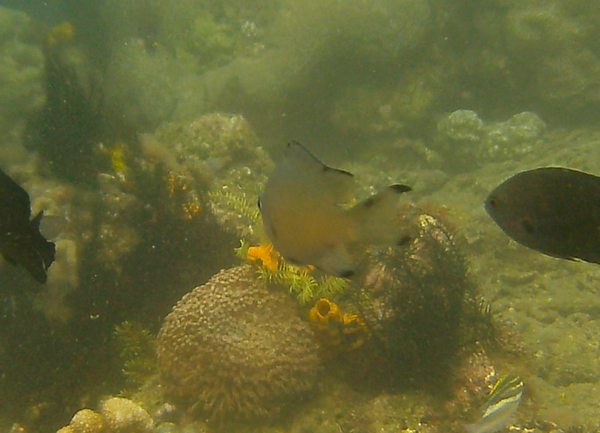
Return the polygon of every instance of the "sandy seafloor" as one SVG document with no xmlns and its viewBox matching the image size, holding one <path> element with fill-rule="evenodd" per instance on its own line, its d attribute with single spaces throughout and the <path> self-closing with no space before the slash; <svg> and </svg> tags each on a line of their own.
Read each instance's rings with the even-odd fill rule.
<svg viewBox="0 0 600 433">
<path fill-rule="evenodd" d="M 534 399 L 538 420 L 553 421 L 560 431 L 568 431 L 569 427 L 585 425 L 587 431 L 595 431 L 593 426 L 600 424 L 600 294 L 600 269 L 597 265 L 583 262 L 574 262 L 548 257 L 519 245 L 507 237 L 490 219 L 483 208 L 483 201 L 489 191 L 511 173 L 540 166 L 557 165 L 575 167 L 591 172 L 600 172 L 600 165 L 595 158 L 600 141 L 600 133 L 592 130 L 554 131 L 549 130 L 543 138 L 543 147 L 517 161 L 486 164 L 471 172 L 449 176 L 442 187 L 422 196 L 416 190 L 413 197 L 417 202 L 432 203 L 445 207 L 459 235 L 467 240 L 460 244 L 470 264 L 470 272 L 498 318 L 522 340 L 534 374 L 525 385 L 528 397 Z M 317 425 L 321 433 L 353 431 L 380 432 L 419 431 L 405 425 L 406 417 L 415 401 L 428 401 L 427 397 L 416 394 L 358 393 L 346 384 L 330 379 L 320 385 L 327 390 L 315 400 L 301 407 L 291 426 L 261 427 L 247 431 L 276 433 L 291 432 L 312 432 Z M 361 163 L 349 163 L 359 174 L 379 172 L 376 166 L 370 165 L 361 169 Z M 526 422 L 517 416 L 510 431 L 519 431 Z M 191 425 L 186 431 L 204 433 L 203 427 Z M 417 180 L 421 174 L 417 171 L 409 175 Z M 503 371 L 510 371 L 510 366 L 502 365 Z M 348 424 L 357 429 L 346 430 Z"/>
<path fill-rule="evenodd" d="M 482 206 L 482 201 L 488 192 L 511 173 L 544 166 L 562 166 L 575 167 L 593 173 L 599 173 L 598 151 L 600 144 L 600 135 L 593 130 L 550 132 L 543 141 L 543 147 L 519 161 L 485 165 L 474 172 L 456 176 L 428 198 L 444 203 L 460 212 L 458 225 L 468 239 L 470 246 L 467 253 L 473 275 L 481 286 L 482 293 L 491 302 L 493 310 L 510 323 L 519 334 L 533 357 L 537 376 L 531 385 L 542 411 L 565 421 L 593 425 L 600 423 L 600 269 L 597 265 L 583 262 L 571 262 L 545 256 L 521 246 L 506 237 L 489 219 Z"/>
<path fill-rule="evenodd" d="M 509 239 L 492 221 L 484 210 L 483 202 L 492 189 L 514 173 L 544 166 L 560 166 L 573 167 L 592 173 L 600 173 L 600 162 L 598 158 L 600 146 L 600 132 L 587 128 L 553 130 L 550 126 L 533 151 L 519 158 L 482 164 L 474 170 L 457 174 L 449 174 L 439 187 L 439 172 L 425 169 L 412 171 L 407 175 L 417 186 L 410 197 L 421 203 L 434 203 L 445 208 L 460 237 L 466 240 L 461 246 L 469 262 L 471 275 L 476 281 L 483 296 L 490 304 L 497 317 L 522 340 L 534 374 L 525 385 L 527 394 L 533 399 L 538 420 L 552 421 L 559 431 L 580 426 L 586 431 L 595 431 L 600 422 L 600 267 L 595 264 L 552 258 L 526 248 Z M 381 418 L 380 432 L 400 431 L 393 416 L 384 408 L 390 405 L 402 406 L 398 396 L 383 395 L 371 401 L 367 412 L 378 413 Z M 361 170 L 360 163 L 351 164 L 355 172 L 378 172 L 372 165 Z M 518 418 L 510 431 L 522 431 L 524 420 Z M 427 193 L 419 194 L 419 184 Z"/>
</svg>

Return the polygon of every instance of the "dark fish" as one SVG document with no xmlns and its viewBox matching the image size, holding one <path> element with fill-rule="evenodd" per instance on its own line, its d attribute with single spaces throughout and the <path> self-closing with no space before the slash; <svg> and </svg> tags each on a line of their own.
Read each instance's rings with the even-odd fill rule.
<svg viewBox="0 0 600 433">
<path fill-rule="evenodd" d="M 47 271 L 55 258 L 55 244 L 45 239 L 40 232 L 39 227 L 43 214 L 41 210 L 31 221 L 30 199 L 28 193 L 11 178 L 0 169 L 0 252 L 9 263 L 23 266 L 39 283 L 45 283 L 47 279 Z"/>
<path fill-rule="evenodd" d="M 486 200 L 485 207 L 491 217 L 507 235 L 523 245 L 551 256 L 566 259 L 579 259 L 594 263 L 600 263 L 600 177 L 567 168 L 550 167 L 537 169 L 520 173 L 510 178 L 493 190 Z"/>
</svg>

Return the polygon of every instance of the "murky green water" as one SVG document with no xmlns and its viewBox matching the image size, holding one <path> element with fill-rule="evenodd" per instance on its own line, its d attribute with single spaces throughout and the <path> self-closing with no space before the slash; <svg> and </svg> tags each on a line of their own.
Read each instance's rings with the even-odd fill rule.
<svg viewBox="0 0 600 433">
<path fill-rule="evenodd" d="M 0 52 L 0 166 L 29 193 L 33 210 L 68 221 L 55 239 L 57 256 L 42 287 L 23 268 L 0 263 L 0 426 L 4 431 L 55 432 L 83 408 L 97 431 L 125 431 L 116 414 L 126 414 L 139 423 L 129 431 L 409 432 L 463 431 L 462 423 L 473 423 L 493 383 L 504 374 L 522 375 L 526 392 L 517 416 L 507 421 L 513 431 L 596 431 L 600 421 L 599 271 L 596 265 L 549 258 L 512 242 L 485 213 L 482 204 L 489 191 L 516 172 L 543 166 L 565 166 L 600 175 L 598 8 L 594 2 L 570 1 L 316 0 L 156 0 L 24 1 L 0 1 Z M 267 242 L 256 206 L 265 181 L 290 141 L 298 140 L 327 165 L 355 173 L 358 201 L 392 183 L 409 184 L 403 223 L 412 224 L 418 240 L 433 239 L 430 244 L 356 253 L 362 277 L 349 284 L 328 279 L 315 270 L 282 269 L 281 258 L 259 247 Z M 201 300 L 182 326 L 181 342 L 196 338 L 203 356 L 159 338 L 160 370 L 154 356 L 157 334 L 178 299 L 222 270 L 239 266 L 249 259 L 264 279 L 278 284 L 292 314 L 263 317 L 270 309 L 248 295 L 236 304 L 235 281 Z M 341 307 L 318 330 L 308 311 L 324 296 Z M 442 302 L 455 283 L 448 275 L 466 260 L 456 311 Z M 169 382 L 169 347 L 190 366 L 176 382 Z M 434 362 L 449 328 L 456 344 L 443 367 Z M 480 330 L 469 335 L 469 323 L 489 318 L 492 311 L 494 339 Z M 449 317 L 456 327 L 428 329 L 425 325 Z M 444 229 L 433 233 L 417 221 L 437 221 Z M 125 401 L 104 402 L 113 395 L 129 398 L 145 409 Z M 387 289 L 401 294 L 381 298 Z M 393 326 L 403 326 L 393 339 Z"/>
</svg>

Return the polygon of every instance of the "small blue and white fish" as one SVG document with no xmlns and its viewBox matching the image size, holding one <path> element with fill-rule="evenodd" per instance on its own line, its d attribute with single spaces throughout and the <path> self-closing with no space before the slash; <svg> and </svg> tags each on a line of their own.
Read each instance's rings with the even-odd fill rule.
<svg viewBox="0 0 600 433">
<path fill-rule="evenodd" d="M 505 427 L 516 412 L 520 404 L 522 398 L 524 385 L 521 377 L 509 375 L 500 379 L 496 384 L 491 392 L 487 401 L 482 410 L 482 416 L 477 422 L 464 426 L 468 433 L 494 433 Z"/>
<path fill-rule="evenodd" d="M 354 197 L 354 177 L 351 173 L 326 166 L 299 143 L 293 142 L 287 146 L 284 158 L 276 167 L 266 183 L 259 205 L 266 232 L 276 250 L 290 263 L 302 265 L 313 265 L 327 273 L 340 277 L 349 278 L 356 272 L 349 248 L 353 244 L 382 244 L 397 245 L 407 243 L 410 238 L 397 224 L 400 194 L 412 190 L 409 186 L 396 184 L 389 187 L 350 208 L 344 208 Z"/>
</svg>

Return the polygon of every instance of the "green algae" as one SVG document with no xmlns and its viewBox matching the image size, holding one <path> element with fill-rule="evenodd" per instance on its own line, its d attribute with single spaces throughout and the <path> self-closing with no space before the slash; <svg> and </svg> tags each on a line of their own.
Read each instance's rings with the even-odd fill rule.
<svg viewBox="0 0 600 433">
<path fill-rule="evenodd" d="M 157 372 L 157 368 L 155 359 L 156 343 L 156 337 L 152 334 L 139 323 L 130 321 L 125 321 L 115 327 L 113 335 L 119 354 L 122 364 L 122 371 L 129 389 L 136 390 L 143 385 Z"/>
<path fill-rule="evenodd" d="M 240 37 L 240 33 L 235 33 L 232 27 L 227 24 L 217 22 L 209 12 L 195 19 L 190 29 L 187 44 L 187 50 L 189 54 L 193 56 L 198 64 L 198 71 L 204 71 L 225 64 L 234 57 Z"/>
<path fill-rule="evenodd" d="M 310 270 L 291 265 L 281 260 L 276 271 L 271 271 L 262 266 L 258 267 L 258 274 L 260 278 L 267 282 L 281 286 L 296 296 L 300 304 L 307 304 L 312 303 L 321 298 L 333 298 L 347 290 L 349 286 L 348 282 L 344 279 L 325 275 L 315 277 Z"/>
</svg>

